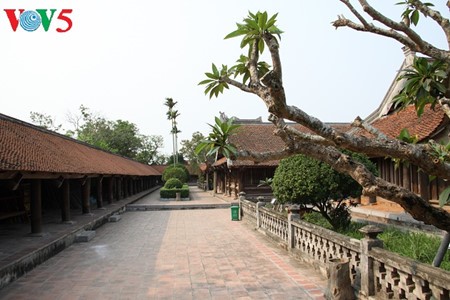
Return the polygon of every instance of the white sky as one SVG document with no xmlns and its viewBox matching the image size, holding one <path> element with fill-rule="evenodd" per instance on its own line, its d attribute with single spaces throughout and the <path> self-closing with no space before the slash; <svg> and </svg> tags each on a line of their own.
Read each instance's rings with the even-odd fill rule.
<svg viewBox="0 0 450 300">
<path fill-rule="evenodd" d="M 180 131 L 179 140 L 190 139 L 193 132 L 200 131 L 206 135 L 209 131 L 208 126 L 220 112 L 243 118 L 255 118 L 261 116 L 266 120 L 268 114 L 262 101 L 253 95 L 230 89 L 217 99 L 210 100 L 203 93 L 203 86 L 196 85 L 211 68 L 211 63 L 233 65 L 243 51 L 239 47 L 240 39 L 223 40 L 224 36 L 235 29 L 235 22 L 241 22 L 249 10 L 253 12 L 267 10 L 270 15 L 279 12 L 278 25 L 285 32 L 282 36 L 280 52 L 283 64 L 285 90 L 290 104 L 298 106 L 308 113 L 325 121 L 350 122 L 357 116 L 365 117 L 377 108 L 403 60 L 401 45 L 395 41 L 343 28 L 336 31 L 330 24 L 340 14 L 351 17 L 346 7 L 338 0 L 292 1 L 260 0 L 172 0 L 168 1 L 138 0 L 119 1 L 47 0 L 2 0 L 0 4 L 0 95 L 1 113 L 26 121 L 32 111 L 51 115 L 67 129 L 66 116 L 68 112 L 77 113 L 81 104 L 111 120 L 123 119 L 136 124 L 143 135 L 163 135 L 165 143 L 164 152 L 169 154 L 171 150 L 170 123 L 166 118 L 167 107 L 162 104 L 168 96 L 179 102 L 176 107 L 182 115 L 177 119 Z M 19 9 L 58 8 L 48 32 L 40 28 L 35 32 L 25 32 L 19 27 L 16 33 L 12 31 L 3 9 Z M 444 35 L 431 21 L 423 18 L 419 27 L 430 41 L 444 48 Z M 67 33 L 56 33 L 55 28 L 64 25 L 56 19 L 56 15 L 63 8 L 72 9 L 73 28 Z M 372 1 L 372 5 L 396 19 L 400 19 L 401 7 L 393 5 L 399 0 Z M 448 12 L 443 1 L 432 1 L 447 18 Z"/>
</svg>

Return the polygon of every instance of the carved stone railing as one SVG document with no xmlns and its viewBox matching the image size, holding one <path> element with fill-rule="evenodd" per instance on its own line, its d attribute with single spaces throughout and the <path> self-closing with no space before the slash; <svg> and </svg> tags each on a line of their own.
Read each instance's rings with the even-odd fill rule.
<svg viewBox="0 0 450 300">
<path fill-rule="evenodd" d="M 375 290 L 375 294 L 385 295 L 386 298 L 399 299 L 450 299 L 449 290 L 450 292 L 450 272 L 427 265 L 385 250 L 381 248 L 373 248 L 368 255 L 373 259 L 374 266 Z"/>
<path fill-rule="evenodd" d="M 349 264 L 350 278 L 353 284 L 357 281 L 357 277 L 360 260 L 360 250 L 361 246 L 359 241 L 336 233 L 330 230 L 300 220 L 292 222 L 294 234 L 294 240 L 292 248 L 299 251 L 297 254 L 301 259 L 318 266 L 321 270 L 325 269 L 329 259 L 336 258 L 343 258 L 349 260 Z"/>
<path fill-rule="evenodd" d="M 263 208 L 264 202 L 254 203 L 240 198 L 240 205 L 244 219 L 256 225 L 257 229 L 276 239 L 286 245 L 289 252 L 296 257 L 314 265 L 326 276 L 326 267 L 329 260 L 339 258 L 348 260 L 350 276 L 353 288 L 360 299 L 422 299 L 429 300 L 434 299 L 441 300 L 450 299 L 450 272 L 421 263 L 382 249 L 382 241 L 375 237 L 379 232 L 373 228 L 365 228 L 374 226 L 366 226 L 361 231 L 365 233 L 366 237 L 360 241 L 345 236 L 315 225 L 300 220 L 292 214 L 288 216 Z"/>
<path fill-rule="evenodd" d="M 240 200 L 240 206 L 243 216 L 248 217 L 249 217 L 254 220 L 255 224 L 256 222 L 257 215 L 256 210 L 256 204 L 250 201 L 246 200 Z"/>
<path fill-rule="evenodd" d="M 259 208 L 259 220 L 260 224 L 259 225 L 262 230 L 280 239 L 281 241 L 286 242 L 288 241 L 288 222 L 286 216 L 283 215 L 270 210 L 263 207 Z"/>
</svg>

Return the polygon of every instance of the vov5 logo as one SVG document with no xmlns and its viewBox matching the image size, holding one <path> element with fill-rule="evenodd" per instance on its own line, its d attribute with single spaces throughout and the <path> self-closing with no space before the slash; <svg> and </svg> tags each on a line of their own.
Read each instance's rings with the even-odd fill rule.
<svg viewBox="0 0 450 300">
<path fill-rule="evenodd" d="M 15 33 L 19 25 L 24 31 L 32 32 L 37 30 L 41 25 L 45 32 L 48 31 L 55 17 L 56 9 L 38 9 L 34 10 L 14 9 L 4 9 L 5 13 L 9 20 L 12 29 Z M 71 9 L 62 9 L 57 15 L 56 19 L 58 23 L 56 30 L 57 32 L 62 33 L 69 31 L 72 27 L 72 21 L 70 15 L 73 10 Z M 17 17 L 17 11 L 19 12 Z"/>
</svg>

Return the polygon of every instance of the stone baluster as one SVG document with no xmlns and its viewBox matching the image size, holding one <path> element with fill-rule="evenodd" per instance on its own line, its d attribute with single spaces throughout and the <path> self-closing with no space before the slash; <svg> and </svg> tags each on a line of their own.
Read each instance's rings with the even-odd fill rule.
<svg viewBox="0 0 450 300">
<path fill-rule="evenodd" d="M 358 230 L 366 236 L 361 240 L 361 250 L 360 265 L 361 287 L 360 292 L 361 296 L 365 297 L 374 296 L 375 294 L 375 281 L 373 259 L 369 257 L 369 251 L 374 247 L 378 247 L 383 248 L 383 241 L 377 238 L 378 234 L 382 233 L 381 229 L 373 225 L 367 225 Z"/>
</svg>

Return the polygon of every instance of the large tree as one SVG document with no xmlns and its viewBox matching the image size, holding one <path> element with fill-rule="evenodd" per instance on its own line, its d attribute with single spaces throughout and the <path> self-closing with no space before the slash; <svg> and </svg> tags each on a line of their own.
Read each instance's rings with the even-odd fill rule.
<svg viewBox="0 0 450 300">
<path fill-rule="evenodd" d="M 440 147 L 435 144 L 414 144 L 390 138 L 378 132 L 369 125 L 356 118 L 353 126 L 369 131 L 376 136 L 369 139 L 363 135 L 340 132 L 331 126 L 308 114 L 300 108 L 288 104 L 283 85 L 283 77 L 281 59 L 279 48 L 279 38 L 282 32 L 276 25 L 277 15 L 269 17 L 266 12 L 250 13 L 242 23 L 237 23 L 237 29 L 224 38 L 242 37 L 241 48 L 247 48 L 247 55 L 240 58 L 238 64 L 229 68 L 225 64 L 219 69 L 213 63 L 212 72 L 206 73 L 207 79 L 199 83 L 206 85 L 205 93 L 216 97 L 231 85 L 247 93 L 257 95 L 266 106 L 270 115 L 269 119 L 275 126 L 274 133 L 285 141 L 285 149 L 262 153 L 243 151 L 238 152 L 238 158 L 259 161 L 278 159 L 300 153 L 314 158 L 328 164 L 337 171 L 349 175 L 362 186 L 364 195 L 383 197 L 399 204 L 416 219 L 450 232 L 450 214 L 443 209 L 436 207 L 409 190 L 391 183 L 376 176 L 362 164 L 343 153 L 341 149 L 364 153 L 369 156 L 389 157 L 415 164 L 426 173 L 450 180 L 450 156 L 446 151 L 445 146 Z M 426 92 L 421 95 L 440 104 L 440 108 L 448 112 L 448 102 L 450 91 L 448 78 L 450 61 L 450 52 L 436 47 L 427 42 L 403 21 L 395 21 L 384 16 L 365 1 L 359 0 L 364 12 L 380 24 L 380 27 L 370 22 L 354 8 L 349 0 L 341 0 L 356 17 L 359 23 L 355 23 L 341 16 L 333 25 L 337 27 L 345 26 L 358 30 L 367 31 L 395 39 L 412 50 L 444 63 L 445 78 L 434 76 L 428 81 L 425 77 L 422 85 Z M 431 18 L 441 26 L 450 45 L 450 21 L 421 1 L 405 0 L 405 17 L 417 24 L 417 14 L 421 13 Z M 315 134 L 304 134 L 288 124 L 284 120 L 289 120 L 308 127 Z M 445 87 L 445 93 L 431 93 L 429 87 L 430 81 L 437 82 Z M 260 55 L 267 49 L 270 53 L 272 67 L 260 60 Z M 236 80 L 241 75 L 242 81 Z"/>
<path fill-rule="evenodd" d="M 194 132 L 190 140 L 182 140 L 180 144 L 181 144 L 180 152 L 183 156 L 189 163 L 192 169 L 196 171 L 199 170 L 199 165 L 207 160 L 206 151 L 204 150 L 197 154 L 195 151 L 196 148 L 205 138 L 202 133 L 198 132 Z"/>
<path fill-rule="evenodd" d="M 80 105 L 80 115 L 69 114 L 69 122 L 74 126 L 74 130 L 65 130 L 66 134 L 72 137 L 96 147 L 106 150 L 110 152 L 130 158 L 146 164 L 151 164 L 164 163 L 165 157 L 158 152 L 163 146 L 163 137 L 155 135 L 142 135 L 135 124 L 128 121 L 120 120 L 112 121 L 92 112 L 87 107 Z M 41 113 L 31 112 L 30 115 L 33 123 L 53 131 L 63 130 L 61 125 L 56 125 L 52 117 Z"/>
</svg>

